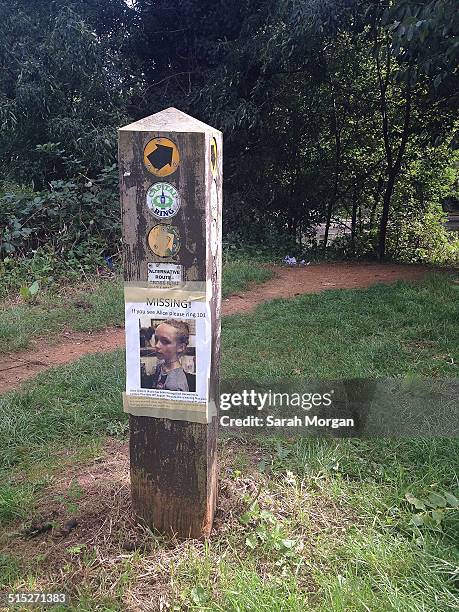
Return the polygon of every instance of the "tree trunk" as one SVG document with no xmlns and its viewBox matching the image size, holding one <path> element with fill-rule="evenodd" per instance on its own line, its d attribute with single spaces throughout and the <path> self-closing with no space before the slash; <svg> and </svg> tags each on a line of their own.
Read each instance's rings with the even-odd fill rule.
<svg viewBox="0 0 459 612">
<path fill-rule="evenodd" d="M 356 254 L 356 235 L 357 215 L 358 203 L 356 194 L 354 194 L 352 209 L 351 226 L 351 256 L 354 258 Z"/>
<path fill-rule="evenodd" d="M 386 246 L 387 226 L 389 218 L 390 205 L 396 182 L 401 169 L 402 161 L 408 140 L 409 134 L 410 117 L 411 109 L 411 89 L 408 87 L 406 94 L 404 123 L 402 135 L 395 162 L 392 166 L 388 164 L 388 178 L 383 199 L 383 210 L 380 223 L 379 234 L 378 254 L 380 262 L 384 260 L 386 252 Z"/>
<path fill-rule="evenodd" d="M 373 198 L 373 205 L 370 213 L 369 226 L 370 231 L 373 229 L 375 222 L 376 211 L 378 207 L 380 200 L 383 183 L 382 177 L 379 177 L 377 185 Z"/>
<path fill-rule="evenodd" d="M 387 182 L 383 200 L 383 209 L 380 221 L 378 244 L 378 257 L 381 262 L 384 260 L 386 251 L 386 245 L 387 227 L 389 216 L 389 212 L 391 200 L 395 185 L 396 174 L 393 170 Z"/>
<path fill-rule="evenodd" d="M 338 127 L 338 121 L 336 103 L 333 88 L 333 84 L 331 84 L 332 90 L 333 107 L 332 128 L 335 140 L 335 170 L 333 194 L 328 204 L 327 210 L 325 232 L 323 242 L 323 251 L 325 252 L 327 247 L 329 232 L 333 210 L 335 206 L 338 194 L 341 159 L 342 152 L 341 143 L 341 131 Z"/>
<path fill-rule="evenodd" d="M 379 227 L 378 250 L 378 256 L 380 261 L 384 260 L 386 253 L 386 240 L 391 200 L 394 190 L 396 181 L 401 169 L 402 160 L 405 152 L 408 140 L 411 114 L 411 89 L 408 83 L 405 94 L 404 120 L 400 144 L 393 150 L 393 145 L 390 140 L 390 117 L 386 95 L 387 89 L 390 81 L 391 69 L 391 55 L 388 41 L 387 40 L 386 53 L 386 69 L 384 79 L 383 76 L 379 58 L 379 49 L 376 49 L 376 64 L 378 80 L 380 91 L 380 107 L 384 145 L 387 169 L 387 181 L 383 198 L 383 209 Z"/>
<path fill-rule="evenodd" d="M 330 200 L 328 205 L 325 229 L 324 237 L 323 242 L 323 251 L 325 252 L 327 247 L 329 231 L 331 222 L 331 218 L 333 209 L 334 201 Z"/>
</svg>

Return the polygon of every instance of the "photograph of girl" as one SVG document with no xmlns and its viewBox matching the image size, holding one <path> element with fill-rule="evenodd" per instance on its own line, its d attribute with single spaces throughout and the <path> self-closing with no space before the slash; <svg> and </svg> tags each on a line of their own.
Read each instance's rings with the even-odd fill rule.
<svg viewBox="0 0 459 612">
<path fill-rule="evenodd" d="M 139 322 L 140 332 L 140 366 L 141 388 L 152 389 L 162 389 L 170 391 L 195 392 L 196 388 L 195 329 L 191 329 L 192 323 L 174 319 L 144 321 L 142 316 Z"/>
</svg>

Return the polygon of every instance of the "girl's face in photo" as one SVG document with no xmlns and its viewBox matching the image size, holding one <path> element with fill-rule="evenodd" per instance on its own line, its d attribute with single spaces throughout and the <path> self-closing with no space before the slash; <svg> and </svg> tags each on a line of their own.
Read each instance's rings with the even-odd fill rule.
<svg viewBox="0 0 459 612">
<path fill-rule="evenodd" d="M 178 330 L 174 327 L 168 324 L 162 323 L 156 327 L 154 338 L 154 344 L 157 357 L 167 363 L 171 363 L 177 360 L 179 355 L 184 349 L 183 343 L 178 343 L 177 340 Z"/>
</svg>

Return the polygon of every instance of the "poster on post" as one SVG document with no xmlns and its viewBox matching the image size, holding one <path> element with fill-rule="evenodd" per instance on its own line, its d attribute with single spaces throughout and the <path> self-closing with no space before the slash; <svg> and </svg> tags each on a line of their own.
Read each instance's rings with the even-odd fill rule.
<svg viewBox="0 0 459 612">
<path fill-rule="evenodd" d="M 124 396 L 124 410 L 132 414 L 177 420 L 190 420 L 196 422 L 207 422 L 207 414 L 211 353 L 210 309 L 205 291 L 192 291 L 184 289 L 161 289 L 149 287 L 125 287 L 126 370 L 126 392 Z"/>
</svg>

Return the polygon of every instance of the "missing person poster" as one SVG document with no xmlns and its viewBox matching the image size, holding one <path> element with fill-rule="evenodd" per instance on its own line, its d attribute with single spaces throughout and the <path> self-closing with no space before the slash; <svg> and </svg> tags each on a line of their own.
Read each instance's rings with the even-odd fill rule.
<svg viewBox="0 0 459 612">
<path fill-rule="evenodd" d="M 210 313 L 205 287 L 195 284 L 183 284 L 180 289 L 163 289 L 144 286 L 125 286 L 126 367 L 126 392 L 124 396 L 124 410 L 132 414 L 206 423 L 208 419 L 208 398 L 211 352 L 211 336 Z M 197 285 L 197 289 L 189 288 Z"/>
</svg>

